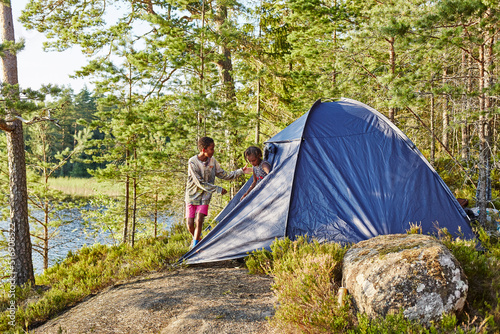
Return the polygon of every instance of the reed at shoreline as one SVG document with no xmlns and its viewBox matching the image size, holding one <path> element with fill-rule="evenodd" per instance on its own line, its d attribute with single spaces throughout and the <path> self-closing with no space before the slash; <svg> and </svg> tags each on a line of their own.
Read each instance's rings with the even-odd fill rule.
<svg viewBox="0 0 500 334">
<path fill-rule="evenodd" d="M 58 178 L 49 178 L 49 184 L 52 188 L 60 191 L 67 195 L 79 197 L 90 197 L 102 194 L 112 197 L 119 197 L 122 193 L 121 186 L 107 182 L 99 182 L 93 178 L 83 178 L 61 177 Z"/>
</svg>

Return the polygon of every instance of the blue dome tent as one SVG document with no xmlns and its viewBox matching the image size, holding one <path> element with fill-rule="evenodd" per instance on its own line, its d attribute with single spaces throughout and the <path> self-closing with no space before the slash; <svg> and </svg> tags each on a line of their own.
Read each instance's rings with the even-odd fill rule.
<svg viewBox="0 0 500 334">
<path fill-rule="evenodd" d="M 445 183 L 412 142 L 384 116 L 372 108 L 353 100 L 343 98 L 336 102 L 316 102 L 308 112 L 266 142 L 266 153 L 272 166 L 270 174 L 257 185 L 244 200 L 239 201 L 252 182 L 251 178 L 215 219 L 219 223 L 197 245 L 179 260 L 191 264 L 242 258 L 255 249 L 269 248 L 274 239 L 287 237 L 293 240 L 300 235 L 307 235 L 322 242 L 356 243 L 379 235 L 405 233 L 412 224 L 421 225 L 423 234 L 435 234 L 439 228 L 446 228 L 452 235 L 470 239 L 474 237 L 466 214 Z"/>
</svg>

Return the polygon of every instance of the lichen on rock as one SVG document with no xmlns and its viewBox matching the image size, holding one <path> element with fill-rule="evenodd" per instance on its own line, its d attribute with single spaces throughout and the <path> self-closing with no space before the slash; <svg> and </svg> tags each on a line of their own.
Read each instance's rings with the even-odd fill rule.
<svg viewBox="0 0 500 334">
<path fill-rule="evenodd" d="M 464 306 L 468 289 L 468 284 L 465 275 L 458 262 L 451 253 L 441 242 L 430 236 L 416 234 L 404 235 L 400 234 L 379 236 L 359 243 L 350 248 L 344 258 L 343 279 L 357 311 L 362 312 L 372 318 L 398 312 L 402 309 L 404 315 L 409 319 L 428 323 L 432 320 L 438 320 L 443 313 L 460 312 Z"/>
</svg>

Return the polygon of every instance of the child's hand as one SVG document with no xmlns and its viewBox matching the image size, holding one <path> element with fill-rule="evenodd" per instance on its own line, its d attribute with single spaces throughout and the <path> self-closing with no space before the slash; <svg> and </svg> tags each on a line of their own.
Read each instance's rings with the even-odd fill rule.
<svg viewBox="0 0 500 334">
<path fill-rule="evenodd" d="M 225 195 L 227 192 L 227 190 L 223 188 L 221 192 L 221 195 Z"/>
<path fill-rule="evenodd" d="M 245 174 L 252 174 L 253 172 L 253 168 L 251 167 L 247 167 L 247 163 L 242 169 Z"/>
</svg>

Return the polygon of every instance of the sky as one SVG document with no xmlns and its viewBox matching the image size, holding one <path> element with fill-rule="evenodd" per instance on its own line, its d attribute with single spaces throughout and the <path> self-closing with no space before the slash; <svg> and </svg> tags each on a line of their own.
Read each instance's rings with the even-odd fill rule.
<svg viewBox="0 0 500 334">
<path fill-rule="evenodd" d="M 70 87 L 77 93 L 86 86 L 91 89 L 92 85 L 84 79 L 72 79 L 68 77 L 85 64 L 86 64 L 86 59 L 76 47 L 63 52 L 44 52 L 42 43 L 45 39 L 44 35 L 34 30 L 28 31 L 17 20 L 29 0 L 11 0 L 14 19 L 14 28 L 17 42 L 23 37 L 25 41 L 25 48 L 17 55 L 19 84 L 23 88 L 39 89 L 42 84 L 55 84 Z"/>
</svg>

